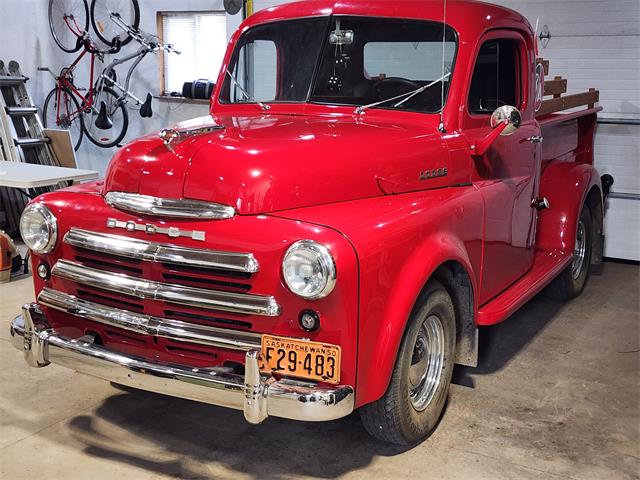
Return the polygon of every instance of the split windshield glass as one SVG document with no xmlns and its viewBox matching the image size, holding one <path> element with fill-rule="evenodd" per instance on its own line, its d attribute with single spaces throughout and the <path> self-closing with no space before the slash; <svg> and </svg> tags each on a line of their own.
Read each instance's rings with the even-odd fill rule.
<svg viewBox="0 0 640 480">
<path fill-rule="evenodd" d="M 240 103 L 309 102 L 326 104 L 359 106 L 368 105 L 416 90 L 432 83 L 452 71 L 457 47 L 456 32 L 440 23 L 412 20 L 366 17 L 335 16 L 279 21 L 253 27 L 242 35 L 232 56 L 229 71 L 238 83 L 238 87 L 227 75 L 220 96 L 221 103 Z M 438 82 L 402 103 L 392 102 L 374 106 L 380 108 L 436 113 L 442 109 L 442 87 L 445 100 L 452 77 L 447 76 L 443 83 Z M 242 92 L 241 88 L 250 94 L 250 99 Z"/>
</svg>

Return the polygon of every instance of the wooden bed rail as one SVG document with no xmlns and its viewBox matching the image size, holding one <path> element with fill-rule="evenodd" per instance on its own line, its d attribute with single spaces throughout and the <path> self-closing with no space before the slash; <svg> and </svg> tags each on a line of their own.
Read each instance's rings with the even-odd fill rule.
<svg viewBox="0 0 640 480">
<path fill-rule="evenodd" d="M 536 113 L 536 117 L 540 118 L 550 114 L 582 106 L 586 106 L 591 110 L 599 100 L 599 91 L 594 88 L 589 89 L 589 91 L 575 94 L 565 95 L 567 91 L 567 80 L 557 75 L 554 79 L 545 80 L 543 96 L 547 97 L 551 96 L 552 98 L 543 100 L 541 108 Z M 548 75 L 549 69 L 549 61 L 538 57 L 537 62 L 542 64 L 544 69 L 545 75 Z"/>
</svg>

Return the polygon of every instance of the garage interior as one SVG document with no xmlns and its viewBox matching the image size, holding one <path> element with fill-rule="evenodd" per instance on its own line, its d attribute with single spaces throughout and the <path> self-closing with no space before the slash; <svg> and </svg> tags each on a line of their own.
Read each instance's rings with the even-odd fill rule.
<svg viewBox="0 0 640 480">
<path fill-rule="evenodd" d="M 568 93 L 585 91 L 596 85 L 600 92 L 598 124 L 595 140 L 595 165 L 600 174 L 611 174 L 616 181 L 606 202 L 604 263 L 601 275 L 592 275 L 582 296 L 565 303 L 540 293 L 503 324 L 480 328 L 478 368 L 457 366 L 444 417 L 431 437 L 413 448 L 392 447 L 369 438 L 355 414 L 327 423 L 295 422 L 270 417 L 262 426 L 248 425 L 240 412 L 152 393 L 129 390 L 56 366 L 34 372 L 10 344 L 8 325 L 24 304 L 34 300 L 32 275 L 16 273 L 9 282 L 0 284 L 0 478 L 162 478 L 397 478 L 411 475 L 420 478 L 475 479 L 640 479 L 640 112 L 640 3 L 636 0 L 492 0 L 497 4 L 518 10 L 541 32 L 540 55 L 550 62 L 549 80 L 558 74 L 570 80 Z M 208 114 L 208 100 L 172 96 L 184 82 L 205 78 L 215 81 L 229 38 L 241 23 L 244 13 L 226 14 L 221 0 L 146 0 L 140 4 L 140 29 L 167 37 L 184 24 L 195 25 L 208 15 L 206 32 L 193 25 L 188 52 L 149 54 L 133 73 L 134 94 L 143 100 L 150 91 L 153 117 L 143 119 L 134 108 L 129 111 L 129 127 L 120 145 L 178 122 Z M 0 11 L 0 61 L 18 61 L 35 105 L 41 108 L 54 83 L 51 76 L 37 68 L 48 67 L 55 73 L 72 62 L 76 54 L 64 53 L 52 40 L 47 17 L 47 0 L 1 0 Z M 76 167 L 104 175 L 109 161 L 120 147 L 101 148 L 84 139 L 75 155 Z M 250 5 L 254 12 L 287 2 L 255 0 Z M 80 84 L 88 83 L 88 62 L 83 62 L 77 74 Z M 0 211 L 0 229 L 8 229 L 9 215 Z M 23 256 L 26 252 L 19 238 L 14 238 Z"/>
</svg>

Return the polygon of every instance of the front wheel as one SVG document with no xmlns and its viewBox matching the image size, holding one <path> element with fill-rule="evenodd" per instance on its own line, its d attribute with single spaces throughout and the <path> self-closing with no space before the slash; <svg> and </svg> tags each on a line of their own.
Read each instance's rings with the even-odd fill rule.
<svg viewBox="0 0 640 480">
<path fill-rule="evenodd" d="M 88 30 L 89 22 L 89 10 L 86 0 L 49 0 L 48 15 L 50 29 L 55 42 L 60 48 L 66 52 L 71 53 L 78 51 L 82 46 L 82 34 Z"/>
<path fill-rule="evenodd" d="M 70 131 L 71 141 L 75 151 L 79 149 L 83 136 L 83 116 L 78 102 L 69 90 L 54 88 L 46 97 L 43 109 L 43 123 L 46 128 L 58 128 Z"/>
<path fill-rule="evenodd" d="M 91 3 L 91 21 L 94 29 L 98 37 L 106 44 L 114 47 L 118 45 L 124 46 L 130 42 L 132 38 L 128 31 L 122 28 L 121 23 L 137 31 L 140 20 L 140 12 L 137 0 L 93 0 Z"/>
<path fill-rule="evenodd" d="M 118 145 L 125 136 L 128 126 L 128 114 L 124 100 L 119 98 L 117 94 L 110 88 L 104 87 L 95 91 L 92 106 L 85 114 L 84 123 L 85 132 L 90 141 L 102 148 L 109 148 Z"/>
<path fill-rule="evenodd" d="M 435 427 L 443 411 L 452 375 L 456 333 L 454 308 L 451 298 L 444 287 L 438 282 L 432 281 L 420 297 L 409 319 L 389 386 L 384 396 L 376 402 L 363 406 L 360 410 L 361 419 L 366 430 L 373 436 L 381 440 L 401 445 L 412 445 L 426 438 Z"/>
</svg>

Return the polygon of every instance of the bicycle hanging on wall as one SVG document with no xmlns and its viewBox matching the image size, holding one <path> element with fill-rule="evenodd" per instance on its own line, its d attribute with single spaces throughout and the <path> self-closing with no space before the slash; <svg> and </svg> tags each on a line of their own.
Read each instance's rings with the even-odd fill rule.
<svg viewBox="0 0 640 480">
<path fill-rule="evenodd" d="M 66 52 L 72 53 L 83 50 L 71 65 L 62 69 L 57 77 L 49 68 L 38 68 L 52 73 L 56 82 L 54 89 L 47 95 L 43 110 L 44 126 L 70 129 L 75 150 L 79 148 L 84 133 L 94 144 L 106 148 L 118 145 L 125 136 L 128 126 L 127 103 L 138 107 L 141 117 L 147 118 L 152 116 L 151 103 L 153 97 L 149 93 L 143 102 L 131 92 L 129 87 L 132 73 L 147 54 L 163 50 L 169 52 L 180 53 L 171 45 L 162 43 L 159 38 L 139 30 L 139 8 L 137 0 L 93 0 L 91 4 L 91 21 L 98 37 L 110 47 L 101 50 L 88 34 L 89 8 L 87 0 L 49 0 L 49 21 L 52 34 L 57 45 Z M 118 53 L 122 47 L 134 39 L 140 46 L 136 52 L 114 60 L 106 66 L 94 81 L 94 68 L 96 56 L 102 63 L 106 55 Z M 74 84 L 74 70 L 87 53 L 91 54 L 89 88 L 84 90 Z M 123 84 L 119 82 L 115 67 L 133 60 Z"/>
</svg>

